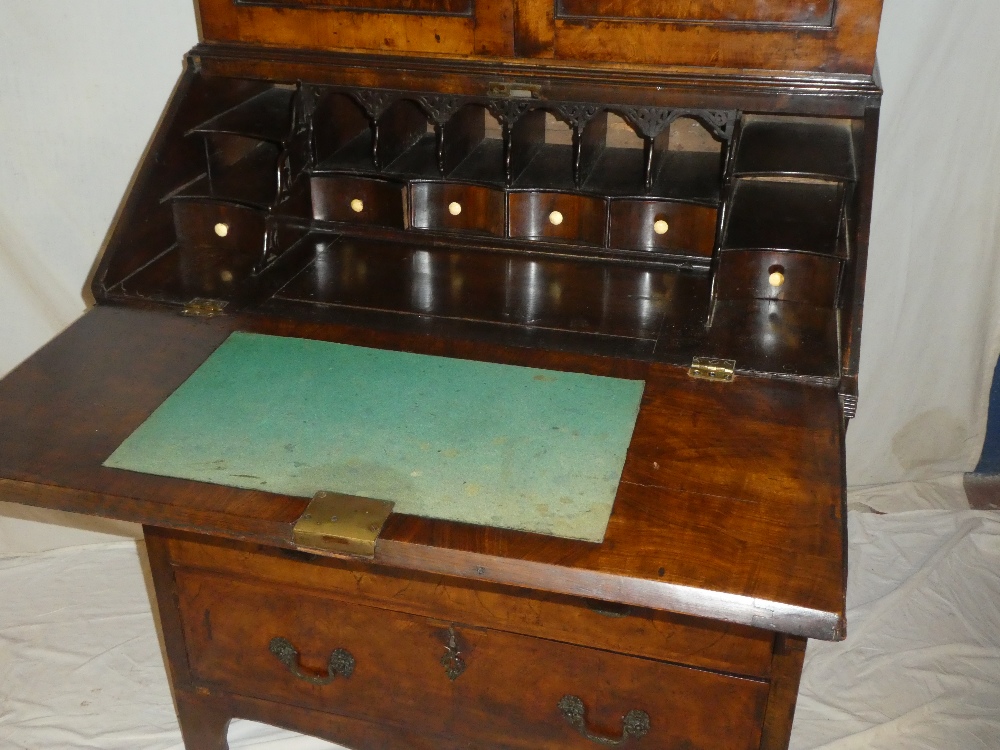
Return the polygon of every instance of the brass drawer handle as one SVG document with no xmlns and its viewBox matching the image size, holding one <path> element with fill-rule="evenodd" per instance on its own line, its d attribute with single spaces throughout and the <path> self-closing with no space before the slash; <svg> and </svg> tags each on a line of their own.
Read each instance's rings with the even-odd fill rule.
<svg viewBox="0 0 1000 750">
<path fill-rule="evenodd" d="M 623 730 L 620 738 L 610 738 L 590 733 L 586 726 L 584 703 L 578 696 L 566 695 L 559 701 L 558 706 L 560 712 L 566 720 L 580 735 L 597 744 L 608 746 L 616 746 L 624 744 L 631 737 L 638 739 L 649 733 L 650 725 L 649 715 L 645 712 L 637 709 L 630 710 L 623 718 Z"/>
<path fill-rule="evenodd" d="M 348 678 L 352 675 L 355 667 L 355 661 L 352 655 L 345 649 L 337 649 L 332 652 L 327 665 L 328 674 L 324 677 L 310 674 L 302 670 L 298 663 L 299 653 L 289 641 L 282 637 L 276 637 L 270 641 L 269 650 L 294 676 L 309 683 L 322 686 L 329 684 L 339 675 Z"/>
</svg>

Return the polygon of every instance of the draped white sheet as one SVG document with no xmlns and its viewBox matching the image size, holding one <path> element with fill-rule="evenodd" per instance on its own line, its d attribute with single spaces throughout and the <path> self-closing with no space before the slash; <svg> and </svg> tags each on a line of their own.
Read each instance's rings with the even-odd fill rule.
<svg viewBox="0 0 1000 750">
<path fill-rule="evenodd" d="M 923 511 L 888 514 L 850 513 L 848 641 L 836 643 L 809 642 L 793 733 L 792 750 L 992 750 L 1000 747 L 1000 513 Z M 132 542 L 117 542 L 0 559 L 0 747 L 56 750 L 117 749 L 182 750 L 150 602 L 150 590 L 141 553 Z M 240 720 L 230 727 L 232 749 L 316 750 L 333 747 L 327 742 Z"/>
</svg>

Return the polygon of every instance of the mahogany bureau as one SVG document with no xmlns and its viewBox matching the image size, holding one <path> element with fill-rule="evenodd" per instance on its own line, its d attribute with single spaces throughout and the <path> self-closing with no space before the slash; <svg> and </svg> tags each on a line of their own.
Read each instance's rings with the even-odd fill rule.
<svg viewBox="0 0 1000 750">
<path fill-rule="evenodd" d="M 94 309 L 0 382 L 0 494 L 6 500 L 144 523 L 180 724 L 187 750 L 221 750 L 232 717 L 255 719 L 363 750 L 632 747 L 680 750 L 787 748 L 806 639 L 845 638 L 845 429 L 856 405 L 861 320 L 880 98 L 874 57 L 882 0 L 198 0 L 201 36 L 131 187 L 93 280 Z M 332 529 L 309 538 L 303 524 L 317 500 L 106 468 L 102 462 L 235 330 L 646 381 L 645 390 L 604 542 L 594 543 L 393 513 L 367 542 Z"/>
</svg>

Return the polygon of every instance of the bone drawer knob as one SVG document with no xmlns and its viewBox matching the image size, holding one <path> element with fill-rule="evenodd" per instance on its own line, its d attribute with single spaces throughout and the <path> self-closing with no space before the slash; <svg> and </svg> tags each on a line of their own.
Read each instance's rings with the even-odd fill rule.
<svg viewBox="0 0 1000 750">
<path fill-rule="evenodd" d="M 769 283 L 771 287 L 777 288 L 782 286 L 785 280 L 785 276 L 783 272 L 779 271 L 773 271 L 769 276 Z"/>
<path fill-rule="evenodd" d="M 460 215 L 462 211 L 462 205 L 458 202 L 451 202 L 448 207 L 448 211 L 452 216 L 456 216 Z"/>
<path fill-rule="evenodd" d="M 356 213 L 361 213 L 364 209 L 364 202 L 360 199 L 356 198 L 350 201 L 350 205 L 351 209 Z"/>
<path fill-rule="evenodd" d="M 218 237 L 226 237 L 229 232 L 229 225 L 226 223 L 220 222 L 214 225 L 214 231 Z"/>
<path fill-rule="evenodd" d="M 669 230 L 669 225 L 667 221 L 662 219 L 654 221 L 653 228 L 654 232 L 658 235 L 662 235 L 666 234 Z"/>
<path fill-rule="evenodd" d="M 558 226 L 563 223 L 564 218 L 562 213 L 558 211 L 552 211 L 549 215 L 549 221 L 551 225 Z"/>
</svg>

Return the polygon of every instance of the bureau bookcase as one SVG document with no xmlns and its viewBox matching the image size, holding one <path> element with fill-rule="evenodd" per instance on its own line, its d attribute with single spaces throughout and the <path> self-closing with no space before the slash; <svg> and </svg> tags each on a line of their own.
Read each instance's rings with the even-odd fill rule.
<svg viewBox="0 0 1000 750">
<path fill-rule="evenodd" d="M 93 280 L 94 308 L 0 383 L 0 495 L 6 500 L 139 522 L 144 527 L 178 717 L 187 750 L 223 750 L 230 719 L 244 717 L 328 739 L 355 750 L 470 749 L 566 750 L 608 745 L 677 750 L 774 750 L 788 745 L 806 639 L 844 639 L 846 582 L 844 436 L 856 406 L 862 309 L 881 90 L 874 71 L 881 0 L 198 0 L 200 34 L 111 233 Z M 603 542 L 594 542 L 389 512 L 366 539 L 310 523 L 359 501 L 320 485 L 311 498 L 110 468 L 104 461 L 236 331 L 645 382 L 643 395 Z"/>
</svg>

